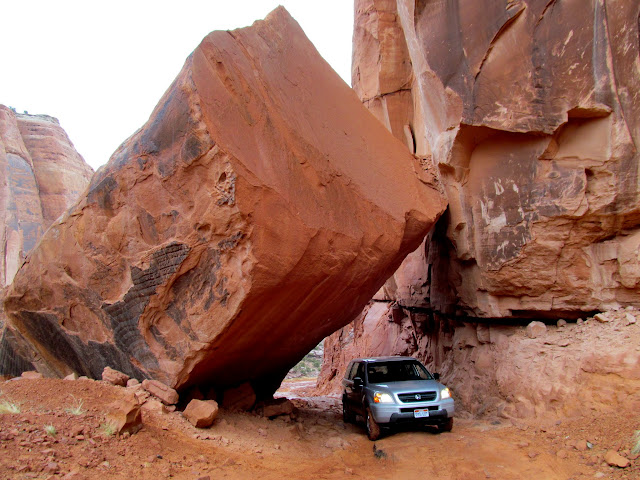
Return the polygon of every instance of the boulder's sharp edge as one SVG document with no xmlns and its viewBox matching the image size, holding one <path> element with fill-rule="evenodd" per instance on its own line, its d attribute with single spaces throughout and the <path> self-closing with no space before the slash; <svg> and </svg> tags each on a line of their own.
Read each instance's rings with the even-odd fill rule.
<svg viewBox="0 0 640 480">
<path fill-rule="evenodd" d="M 109 163 L 94 176 L 87 194 L 68 215 L 52 226 L 16 277 L 4 304 L 13 329 L 32 352 L 38 369 L 60 377 L 72 371 L 98 378 L 106 364 L 136 378 L 152 377 L 181 390 L 196 383 L 228 388 L 250 380 L 259 394 L 271 394 L 289 369 L 324 337 L 350 321 L 410 251 L 414 250 L 445 208 L 444 196 L 428 162 L 417 160 L 362 106 L 357 97 L 320 57 L 288 12 L 281 8 L 247 29 L 209 34 L 191 56 L 144 126 L 116 150 Z"/>
</svg>

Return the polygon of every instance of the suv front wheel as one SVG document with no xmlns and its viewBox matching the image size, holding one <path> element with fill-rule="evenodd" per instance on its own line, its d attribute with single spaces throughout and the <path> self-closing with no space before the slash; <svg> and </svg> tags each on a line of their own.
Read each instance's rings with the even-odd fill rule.
<svg viewBox="0 0 640 480">
<path fill-rule="evenodd" d="M 381 436 L 381 431 L 380 427 L 374 419 L 371 411 L 369 407 L 367 407 L 365 417 L 366 429 L 368 438 L 373 441 L 377 440 Z"/>
</svg>

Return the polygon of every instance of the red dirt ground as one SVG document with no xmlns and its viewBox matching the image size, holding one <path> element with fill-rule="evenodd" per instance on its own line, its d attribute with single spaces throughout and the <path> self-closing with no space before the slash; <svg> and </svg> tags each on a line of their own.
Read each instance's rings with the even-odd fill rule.
<svg viewBox="0 0 640 480">
<path fill-rule="evenodd" d="M 635 458 L 626 469 L 607 466 L 603 461 L 604 453 L 611 448 L 629 455 L 634 431 L 640 429 L 638 411 L 621 415 L 588 413 L 583 417 L 543 426 L 531 422 L 516 424 L 506 420 L 474 420 L 463 414 L 457 418 L 452 433 L 437 433 L 436 429 L 398 431 L 374 443 L 367 440 L 362 426 L 342 424 L 338 399 L 327 397 L 295 398 L 299 392 L 295 387 L 309 388 L 309 381 L 287 382 L 283 388 L 299 407 L 298 418 L 269 420 L 253 414 L 222 411 L 211 429 L 195 429 L 177 412 L 164 412 L 158 408 L 143 408 L 143 429 L 135 435 L 125 437 L 109 436 L 102 426 L 111 404 L 126 393 L 126 389 L 91 380 L 21 379 L 0 383 L 0 404 L 7 402 L 20 406 L 20 413 L 0 413 L 0 479 L 151 479 L 236 479 L 257 478 L 261 480 L 292 478 L 342 479 L 346 478 L 389 479 L 437 478 L 442 479 L 582 479 L 593 478 L 640 479 L 640 460 Z M 575 448 L 576 440 L 593 443 L 593 448 L 582 451 Z M 82 414 L 76 415 L 67 410 L 82 404 Z M 55 434 L 45 432 L 48 424 L 55 428 Z"/>
</svg>

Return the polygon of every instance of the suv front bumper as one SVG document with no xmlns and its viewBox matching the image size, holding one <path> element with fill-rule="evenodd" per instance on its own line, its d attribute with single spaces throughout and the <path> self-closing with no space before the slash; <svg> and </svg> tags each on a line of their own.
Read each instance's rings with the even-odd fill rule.
<svg viewBox="0 0 640 480">
<path fill-rule="evenodd" d="M 389 424 L 410 422 L 424 424 L 436 424 L 441 423 L 454 416 L 455 411 L 454 400 L 450 398 L 436 402 L 401 404 L 370 404 L 370 408 L 374 419 L 378 424 Z M 429 409 L 429 417 L 416 418 L 413 411 L 418 409 Z"/>
</svg>

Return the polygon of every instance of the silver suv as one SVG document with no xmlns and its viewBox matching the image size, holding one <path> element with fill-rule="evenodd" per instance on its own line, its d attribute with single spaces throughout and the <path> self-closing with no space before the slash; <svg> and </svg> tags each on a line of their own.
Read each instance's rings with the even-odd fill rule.
<svg viewBox="0 0 640 480">
<path fill-rule="evenodd" d="M 451 431 L 453 425 L 454 401 L 448 388 L 438 382 L 438 374 L 433 375 L 417 360 L 411 357 L 394 356 L 357 359 L 350 361 L 343 380 L 343 419 L 345 423 L 354 423 L 357 415 L 361 415 L 365 421 L 368 437 L 371 441 L 380 438 L 381 427 L 388 427 L 402 423 L 413 423 L 419 425 L 437 425 L 440 431 Z"/>
</svg>

